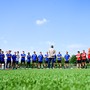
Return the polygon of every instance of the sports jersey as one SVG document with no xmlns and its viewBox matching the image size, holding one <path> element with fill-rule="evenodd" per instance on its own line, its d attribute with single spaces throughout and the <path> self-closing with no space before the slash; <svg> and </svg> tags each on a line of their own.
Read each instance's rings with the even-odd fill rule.
<svg viewBox="0 0 90 90">
<path fill-rule="evenodd" d="M 16 61 L 16 55 L 14 55 L 16 54 L 12 55 L 12 60 L 15 61 Z"/>
<path fill-rule="evenodd" d="M 57 58 L 59 62 L 61 60 L 62 54 L 57 54 Z"/>
<path fill-rule="evenodd" d="M 21 54 L 21 60 L 25 60 L 26 54 Z"/>
<path fill-rule="evenodd" d="M 31 60 L 30 61 L 31 57 L 30 55 L 27 55 L 27 62 L 28 62 L 32 61 Z"/>
<path fill-rule="evenodd" d="M 86 60 L 86 53 L 83 53 L 81 54 L 82 60 Z"/>
<path fill-rule="evenodd" d="M 37 55 L 35 54 L 32 55 L 32 60 L 35 61 L 37 61 Z"/>
<path fill-rule="evenodd" d="M 81 60 L 81 54 L 79 52 L 76 56 L 77 60 Z"/>
<path fill-rule="evenodd" d="M 41 62 L 43 61 L 43 55 L 41 53 L 38 57 L 38 61 Z"/>
<path fill-rule="evenodd" d="M 70 56 L 71 55 L 67 54 L 64 56 L 65 60 L 65 61 L 69 61 Z"/>
<path fill-rule="evenodd" d="M 48 54 L 45 54 L 45 61 L 46 61 L 50 60 L 48 58 Z"/>
<path fill-rule="evenodd" d="M 11 61 L 12 54 L 6 54 L 8 62 L 9 61 Z"/>
</svg>

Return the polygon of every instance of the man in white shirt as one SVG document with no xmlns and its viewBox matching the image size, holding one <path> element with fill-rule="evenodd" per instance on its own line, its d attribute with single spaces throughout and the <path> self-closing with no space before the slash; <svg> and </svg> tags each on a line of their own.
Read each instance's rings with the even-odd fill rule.
<svg viewBox="0 0 90 90">
<path fill-rule="evenodd" d="M 48 59 L 49 57 L 48 64 L 48 68 L 50 68 L 50 63 L 52 63 L 51 69 L 52 67 L 53 69 L 54 57 L 56 53 L 56 52 L 53 45 L 51 45 L 51 47 L 48 52 Z"/>
</svg>

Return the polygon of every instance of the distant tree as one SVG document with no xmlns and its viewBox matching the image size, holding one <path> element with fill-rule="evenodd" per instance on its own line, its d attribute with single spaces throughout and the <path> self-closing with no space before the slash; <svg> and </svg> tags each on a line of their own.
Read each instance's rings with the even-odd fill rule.
<svg viewBox="0 0 90 90">
<path fill-rule="evenodd" d="M 72 55 L 70 59 L 70 63 L 75 64 L 76 62 L 76 55 Z"/>
</svg>

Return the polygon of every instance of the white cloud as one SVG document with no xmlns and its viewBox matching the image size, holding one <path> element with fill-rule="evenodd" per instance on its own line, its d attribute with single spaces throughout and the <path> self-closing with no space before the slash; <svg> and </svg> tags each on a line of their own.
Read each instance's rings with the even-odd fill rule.
<svg viewBox="0 0 90 90">
<path fill-rule="evenodd" d="M 43 18 L 44 19 L 39 20 L 41 19 L 36 20 L 36 24 L 38 25 L 42 25 L 47 22 L 47 19 Z"/>
</svg>

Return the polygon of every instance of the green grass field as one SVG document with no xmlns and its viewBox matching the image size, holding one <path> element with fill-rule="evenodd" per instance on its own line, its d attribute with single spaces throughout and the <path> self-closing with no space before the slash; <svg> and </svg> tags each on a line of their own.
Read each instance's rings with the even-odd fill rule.
<svg viewBox="0 0 90 90">
<path fill-rule="evenodd" d="M 90 69 L 18 69 L 16 70 L 0 70 L 0 90 L 90 90 Z"/>
</svg>

